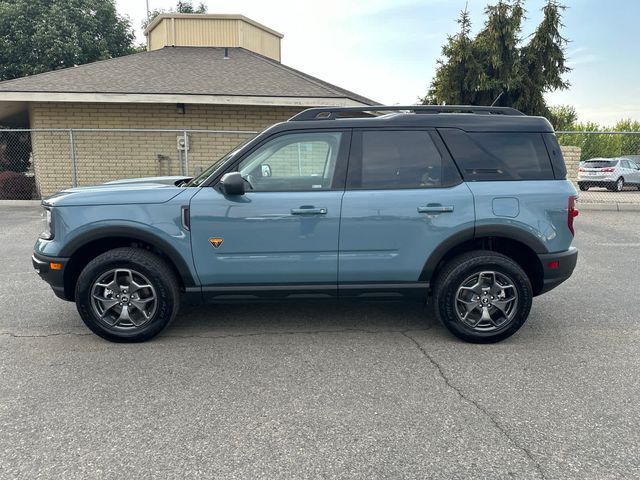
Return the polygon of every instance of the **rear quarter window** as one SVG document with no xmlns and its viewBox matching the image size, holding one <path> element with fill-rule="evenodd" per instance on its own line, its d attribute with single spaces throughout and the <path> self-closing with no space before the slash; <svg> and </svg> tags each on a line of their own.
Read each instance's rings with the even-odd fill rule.
<svg viewBox="0 0 640 480">
<path fill-rule="evenodd" d="M 543 134 L 514 132 L 508 133 L 487 133 L 467 132 L 457 129 L 438 129 L 440 134 L 467 181 L 535 180 L 551 180 L 555 178 L 548 152 L 544 141 Z"/>
</svg>

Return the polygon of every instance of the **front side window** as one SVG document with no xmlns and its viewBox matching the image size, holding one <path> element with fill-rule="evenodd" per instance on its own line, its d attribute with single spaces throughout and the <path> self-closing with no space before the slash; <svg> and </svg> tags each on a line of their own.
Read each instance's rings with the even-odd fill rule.
<svg viewBox="0 0 640 480">
<path fill-rule="evenodd" d="M 349 188 L 358 189 L 412 189 L 440 187 L 450 183 L 451 173 L 449 166 L 444 160 L 428 131 L 414 130 L 397 130 L 362 131 L 355 136 L 356 152 L 350 161 L 348 177 Z"/>
<path fill-rule="evenodd" d="M 241 162 L 238 169 L 248 184 L 249 190 L 260 191 L 292 191 L 325 190 L 333 188 L 334 175 L 343 134 L 339 132 L 313 132 L 307 133 L 286 134 L 275 138 L 260 147 Z"/>
</svg>

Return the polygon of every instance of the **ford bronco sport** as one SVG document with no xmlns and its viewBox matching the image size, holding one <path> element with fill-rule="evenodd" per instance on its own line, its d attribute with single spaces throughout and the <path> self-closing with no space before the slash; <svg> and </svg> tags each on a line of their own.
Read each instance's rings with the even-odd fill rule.
<svg viewBox="0 0 640 480">
<path fill-rule="evenodd" d="M 533 298 L 565 282 L 576 265 L 577 251 L 573 246 L 576 189 L 566 178 L 565 164 L 552 127 L 545 118 L 526 116 L 514 109 L 485 107 L 378 106 L 357 108 L 315 108 L 304 111 L 287 121 L 270 127 L 193 179 L 140 179 L 66 190 L 43 201 L 47 227 L 34 246 L 33 265 L 60 298 L 76 302 L 81 318 L 93 332 L 111 341 L 134 342 L 153 338 L 175 318 L 181 300 L 218 302 L 266 299 L 413 299 L 424 301 L 433 297 L 436 315 L 453 334 L 467 341 L 485 343 L 500 341 L 515 333 L 528 318 Z"/>
</svg>

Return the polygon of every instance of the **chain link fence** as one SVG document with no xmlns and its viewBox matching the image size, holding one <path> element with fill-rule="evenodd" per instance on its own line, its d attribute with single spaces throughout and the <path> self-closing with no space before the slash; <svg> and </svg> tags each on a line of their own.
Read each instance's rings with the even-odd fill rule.
<svg viewBox="0 0 640 480">
<path fill-rule="evenodd" d="M 198 174 L 225 154 L 257 133 L 253 131 L 219 130 L 77 129 L 1 129 L 0 134 L 0 199 L 40 199 L 69 187 L 93 185 L 126 178 L 165 176 L 192 176 Z"/>
<path fill-rule="evenodd" d="M 69 187 L 92 185 L 125 178 L 173 175 L 195 176 L 225 154 L 257 133 L 252 131 L 215 130 L 81 129 L 0 129 L 0 199 L 39 199 Z M 580 203 L 640 203 L 640 132 L 582 132 L 568 131 L 556 133 L 567 164 L 568 177 L 580 190 Z"/>
<path fill-rule="evenodd" d="M 557 133 L 558 140 L 562 148 L 567 166 L 568 178 L 572 180 L 580 191 L 579 202 L 584 203 L 601 203 L 640 204 L 640 132 L 586 132 L 564 131 Z"/>
</svg>

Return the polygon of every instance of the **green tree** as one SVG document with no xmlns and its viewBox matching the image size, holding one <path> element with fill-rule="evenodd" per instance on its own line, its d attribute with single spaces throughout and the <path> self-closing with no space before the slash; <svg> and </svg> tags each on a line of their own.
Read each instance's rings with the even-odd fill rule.
<svg viewBox="0 0 640 480">
<path fill-rule="evenodd" d="M 470 16 L 466 8 L 461 13 L 457 22 L 460 27 L 459 31 L 456 35 L 448 37 L 448 42 L 442 47 L 442 54 L 446 61 L 439 59 L 438 64 L 439 74 L 434 79 L 426 96 L 420 100 L 425 104 L 438 104 L 441 98 L 447 98 L 449 104 L 456 104 L 460 105 L 477 103 L 476 92 L 477 79 L 484 73 L 481 65 L 478 60 L 475 44 L 470 36 L 472 25 Z"/>
<path fill-rule="evenodd" d="M 606 126 L 591 122 L 574 122 L 569 129 L 571 133 L 557 135 L 560 145 L 573 146 L 581 147 L 581 161 L 593 158 L 611 158 L 626 155 L 640 155 L 640 122 L 626 119 L 618 122 L 613 126 Z"/>
<path fill-rule="evenodd" d="M 577 120 L 577 113 L 574 107 L 569 105 L 558 105 L 549 107 L 549 117 L 548 117 L 556 131 L 565 131 L 572 130 Z"/>
<path fill-rule="evenodd" d="M 569 86 L 562 76 L 569 71 L 565 59 L 566 40 L 561 35 L 563 6 L 556 0 L 548 0 L 543 9 L 543 19 L 525 45 L 522 41 L 522 23 L 525 13 L 522 0 L 499 0 L 494 4 L 487 6 L 485 11 L 486 19 L 483 27 L 475 37 L 470 36 L 470 18 L 465 10 L 457 21 L 461 28 L 457 35 L 449 37 L 443 49 L 436 73 L 426 96 L 422 99 L 423 103 L 488 105 L 511 106 L 519 109 L 528 114 L 549 116 L 549 111 L 544 99 L 544 93 L 560 89 L 565 89 Z"/>
<path fill-rule="evenodd" d="M 192 0 L 179 0 L 177 3 L 175 8 L 170 9 L 170 12 L 179 13 L 202 14 L 207 13 L 208 9 L 204 3 L 199 3 L 198 7 L 194 7 Z M 166 10 L 160 9 L 154 9 L 153 11 L 149 12 L 149 16 L 147 20 L 143 22 L 143 28 L 145 28 L 159 15 L 166 12 Z"/>
<path fill-rule="evenodd" d="M 129 19 L 117 14 L 114 0 L 0 0 L 0 80 L 6 80 L 130 54 L 134 51 L 134 35 Z"/>
<path fill-rule="evenodd" d="M 521 49 L 522 75 L 522 88 L 514 106 L 527 113 L 545 116 L 549 116 L 549 110 L 544 99 L 544 93 L 556 90 L 564 90 L 569 88 L 569 83 L 562 78 L 571 69 L 566 65 L 565 50 L 568 41 L 561 35 L 560 30 L 562 26 L 562 11 L 566 8 L 555 0 L 549 0 L 543 8 L 543 19 L 532 36 L 528 44 Z"/>
</svg>

